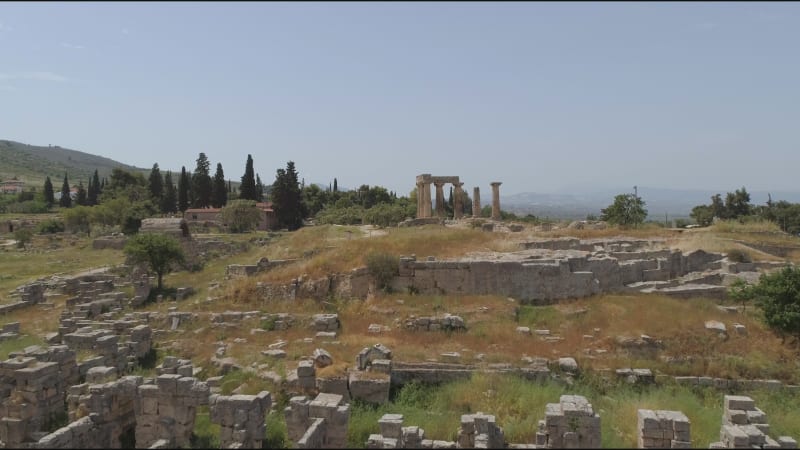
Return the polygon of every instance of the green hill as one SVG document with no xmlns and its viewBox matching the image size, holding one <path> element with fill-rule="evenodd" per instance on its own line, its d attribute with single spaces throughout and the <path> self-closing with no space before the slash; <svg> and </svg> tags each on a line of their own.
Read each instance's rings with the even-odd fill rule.
<svg viewBox="0 0 800 450">
<path fill-rule="evenodd" d="M 57 146 L 37 146 L 6 140 L 0 140 L 0 180 L 18 179 L 24 181 L 27 187 L 41 188 L 46 177 L 49 175 L 54 185 L 59 184 L 66 172 L 71 183 L 76 183 L 82 180 L 86 183 L 96 169 L 100 178 L 109 176 L 113 168 L 120 168 L 130 171 L 141 171 L 147 174 L 150 170 L 135 167 L 104 157 L 64 148 Z"/>
</svg>

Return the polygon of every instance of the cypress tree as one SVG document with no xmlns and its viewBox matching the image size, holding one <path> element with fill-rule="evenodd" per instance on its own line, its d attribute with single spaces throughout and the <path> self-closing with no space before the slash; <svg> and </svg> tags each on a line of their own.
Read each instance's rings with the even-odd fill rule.
<svg viewBox="0 0 800 450">
<path fill-rule="evenodd" d="M 152 168 L 151 172 L 149 176 L 149 191 L 154 203 L 159 204 L 162 197 L 164 189 L 162 176 L 159 168 L 158 163 L 155 163 Z"/>
<path fill-rule="evenodd" d="M 299 185 L 297 173 L 293 162 L 289 161 L 285 170 L 281 169 L 277 169 L 276 179 L 273 185 L 272 196 L 273 206 L 280 226 L 288 228 L 290 230 L 295 230 L 301 227 L 303 218 L 305 214 L 305 209 L 302 200 L 302 193 Z"/>
<path fill-rule="evenodd" d="M 259 175 L 257 174 L 256 173 L 256 178 L 255 191 L 254 200 L 257 202 L 262 202 L 264 197 L 264 185 L 263 185 Z"/>
<path fill-rule="evenodd" d="M 88 199 L 90 205 L 97 205 L 99 202 L 99 196 L 102 191 L 102 187 L 99 178 L 97 169 L 93 173 L 91 184 L 92 188 L 89 192 Z"/>
<path fill-rule="evenodd" d="M 184 166 L 183 165 L 180 177 L 178 181 L 178 209 L 182 212 L 188 210 L 189 202 L 189 188 L 190 182 L 189 177 Z"/>
<path fill-rule="evenodd" d="M 60 207 L 70 208 L 72 203 L 70 195 L 70 187 L 68 181 L 67 174 L 65 173 L 64 180 L 62 185 L 61 196 L 59 203 Z"/>
<path fill-rule="evenodd" d="M 334 178 L 333 185 L 333 192 L 338 192 L 338 183 L 336 178 Z"/>
<path fill-rule="evenodd" d="M 47 176 L 45 181 L 43 191 L 44 199 L 47 204 L 49 208 L 55 203 L 53 187 L 51 180 L 49 176 Z"/>
<path fill-rule="evenodd" d="M 85 206 L 87 203 L 87 193 L 81 181 L 80 180 L 77 191 L 76 200 L 77 205 Z"/>
<path fill-rule="evenodd" d="M 241 177 L 241 181 L 239 199 L 246 200 L 254 200 L 258 201 L 257 196 L 256 182 L 254 174 L 253 163 L 252 156 L 248 154 L 244 176 Z"/>
<path fill-rule="evenodd" d="M 220 208 L 226 205 L 227 201 L 227 193 L 223 170 L 221 163 L 218 162 L 212 185 L 212 206 L 215 208 Z"/>
<path fill-rule="evenodd" d="M 210 168 L 210 164 L 205 153 L 201 152 L 196 161 L 196 167 L 192 176 L 192 184 L 193 206 L 199 208 L 205 208 L 211 205 L 212 189 L 212 180 L 209 172 Z"/>
<path fill-rule="evenodd" d="M 177 211 L 176 204 L 176 190 L 172 180 L 171 171 L 167 171 L 164 177 L 164 193 L 161 199 L 160 208 L 162 213 L 174 213 Z"/>
</svg>

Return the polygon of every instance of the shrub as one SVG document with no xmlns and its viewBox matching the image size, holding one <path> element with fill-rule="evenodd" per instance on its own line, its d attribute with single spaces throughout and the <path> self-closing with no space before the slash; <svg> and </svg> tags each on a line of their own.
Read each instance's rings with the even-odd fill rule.
<svg viewBox="0 0 800 450">
<path fill-rule="evenodd" d="M 390 254 L 381 252 L 374 252 L 367 255 L 366 260 L 367 269 L 374 279 L 378 288 L 388 292 L 392 278 L 399 274 L 398 258 Z"/>
<path fill-rule="evenodd" d="M 743 250 L 739 249 L 732 249 L 727 252 L 727 257 L 730 261 L 734 262 L 745 263 L 749 263 L 753 261 L 749 253 Z"/>
<path fill-rule="evenodd" d="M 65 225 L 61 220 L 55 219 L 50 219 L 42 222 L 38 225 L 36 229 L 37 233 L 42 234 L 53 234 L 65 231 Z"/>
<path fill-rule="evenodd" d="M 32 239 L 33 234 L 30 230 L 26 229 L 19 229 L 14 232 L 14 238 L 17 242 L 17 248 L 24 248 Z"/>
</svg>

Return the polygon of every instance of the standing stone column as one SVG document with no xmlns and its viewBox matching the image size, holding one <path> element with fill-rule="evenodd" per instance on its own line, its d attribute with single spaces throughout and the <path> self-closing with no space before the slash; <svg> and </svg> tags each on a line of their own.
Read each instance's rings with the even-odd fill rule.
<svg viewBox="0 0 800 450">
<path fill-rule="evenodd" d="M 481 213 L 480 191 L 479 187 L 474 187 L 473 194 L 473 218 L 479 218 Z"/>
<path fill-rule="evenodd" d="M 432 217 L 432 205 L 430 187 L 430 182 L 423 182 L 423 191 L 424 195 L 423 206 L 423 217 L 427 218 Z"/>
<path fill-rule="evenodd" d="M 433 182 L 436 189 L 436 216 L 440 218 L 445 218 L 444 194 L 443 190 L 444 182 Z"/>
<path fill-rule="evenodd" d="M 462 187 L 464 183 L 462 182 L 458 182 L 453 184 L 455 185 L 453 196 L 454 194 L 454 219 L 459 219 L 463 217 L 463 192 Z"/>
<path fill-rule="evenodd" d="M 501 216 L 500 211 L 499 186 L 503 183 L 499 182 L 493 182 L 489 184 L 491 184 L 492 188 L 492 214 L 491 218 L 494 220 L 500 220 Z"/>
<path fill-rule="evenodd" d="M 417 181 L 416 185 L 417 193 L 416 191 L 417 205 L 416 218 L 422 218 L 424 209 L 423 206 L 423 183 Z"/>
</svg>

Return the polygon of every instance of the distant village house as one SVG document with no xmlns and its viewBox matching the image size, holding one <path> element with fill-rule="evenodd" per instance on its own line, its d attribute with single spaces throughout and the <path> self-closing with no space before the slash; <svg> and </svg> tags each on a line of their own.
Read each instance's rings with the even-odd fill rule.
<svg viewBox="0 0 800 450">
<path fill-rule="evenodd" d="M 7 194 L 18 194 L 23 192 L 24 186 L 24 182 L 17 180 L 9 180 L 7 181 L 0 182 L 0 193 Z"/>
</svg>

